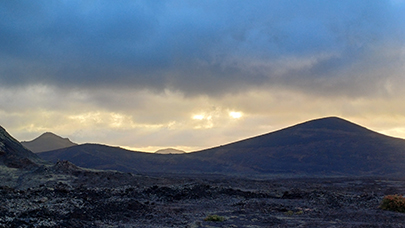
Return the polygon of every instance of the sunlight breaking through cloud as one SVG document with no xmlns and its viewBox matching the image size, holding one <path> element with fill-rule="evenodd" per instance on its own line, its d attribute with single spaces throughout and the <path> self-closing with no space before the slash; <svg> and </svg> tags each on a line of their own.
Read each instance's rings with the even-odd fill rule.
<svg viewBox="0 0 405 228">
<path fill-rule="evenodd" d="M 203 115 L 194 115 L 192 118 L 196 120 L 202 120 L 206 117 Z"/>
<path fill-rule="evenodd" d="M 51 4 L 43 0 L 36 0 L 26 7 L 26 2 L 14 1 L 0 1 L 0 14 L 9 19 L 0 23 L 1 38 L 0 65 L 0 124 L 21 140 L 31 140 L 45 131 L 52 131 L 82 143 L 92 141 L 135 148 L 165 147 L 188 148 L 205 148 L 268 132 L 311 119 L 328 116 L 339 116 L 393 136 L 404 137 L 405 86 L 405 5 L 403 0 L 377 1 L 300 1 L 240 1 L 236 4 L 230 1 L 169 2 L 140 0 L 133 4 L 129 2 L 109 3 L 94 2 L 94 10 L 89 10 L 83 1 L 57 1 Z"/>
<path fill-rule="evenodd" d="M 229 113 L 229 117 L 230 116 L 235 119 L 238 119 L 242 117 L 242 113 L 240 112 L 235 112 L 233 111 Z"/>
</svg>

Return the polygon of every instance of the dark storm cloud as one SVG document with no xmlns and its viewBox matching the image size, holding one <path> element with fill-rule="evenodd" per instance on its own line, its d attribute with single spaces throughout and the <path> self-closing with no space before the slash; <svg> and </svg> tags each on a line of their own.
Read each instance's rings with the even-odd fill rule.
<svg viewBox="0 0 405 228">
<path fill-rule="evenodd" d="M 404 46 L 404 28 L 403 5 L 395 5 L 389 1 L 295 1 L 60 1 L 3 1 L 0 5 L 0 84 L 5 85 L 50 84 L 62 87 L 79 87 L 144 88 L 157 91 L 167 88 L 190 94 L 219 94 L 266 84 L 326 92 L 353 91 L 351 85 L 362 86 L 367 90 L 381 80 L 380 75 L 358 76 L 359 71 L 369 68 L 373 71 L 385 61 L 400 65 L 397 55 L 378 57 L 381 49 L 397 49 Z M 342 83 L 339 81 L 351 80 L 354 76 L 356 83 Z"/>
</svg>

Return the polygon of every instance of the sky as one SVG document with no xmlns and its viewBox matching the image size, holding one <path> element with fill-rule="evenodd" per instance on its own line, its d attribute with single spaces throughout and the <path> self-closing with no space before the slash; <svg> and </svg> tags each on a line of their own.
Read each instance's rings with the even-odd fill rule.
<svg viewBox="0 0 405 228">
<path fill-rule="evenodd" d="M 52 132 L 78 143 L 100 143 L 149 152 L 168 147 L 191 151 L 217 146 L 284 128 L 304 121 L 330 116 L 338 116 L 384 134 L 405 139 L 405 0 L 251 0 L 159 1 L 139 0 L 93 1 L 71 0 L 22 0 L 18 1 L 0 1 L 0 124 L 19 140 L 31 140 L 46 132 Z"/>
</svg>

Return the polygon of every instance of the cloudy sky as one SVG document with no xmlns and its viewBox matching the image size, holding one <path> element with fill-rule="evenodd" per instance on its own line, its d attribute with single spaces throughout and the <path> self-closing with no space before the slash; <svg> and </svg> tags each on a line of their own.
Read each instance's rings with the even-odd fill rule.
<svg viewBox="0 0 405 228">
<path fill-rule="evenodd" d="M 190 151 L 219 145 L 280 129 L 303 121 L 328 116 L 338 116 L 385 134 L 405 138 L 405 1 L 399 0 L 261 0 L 149 1 L 116 1 L 48 0 L 22 1 L 0 1 L 0 124 L 19 140 L 31 140 L 47 130 L 79 143 L 92 142 L 119 146 L 145 151 L 154 151 L 160 148 L 173 147 Z"/>
</svg>

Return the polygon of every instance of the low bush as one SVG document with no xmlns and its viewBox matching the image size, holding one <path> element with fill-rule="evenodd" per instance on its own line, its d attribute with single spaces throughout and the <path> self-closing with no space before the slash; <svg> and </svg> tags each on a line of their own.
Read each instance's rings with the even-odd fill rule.
<svg viewBox="0 0 405 228">
<path fill-rule="evenodd" d="M 304 212 L 302 210 L 300 211 L 295 212 L 296 215 L 302 215 Z"/>
<path fill-rule="evenodd" d="M 204 220 L 205 221 L 210 221 L 219 222 L 223 222 L 225 220 L 224 217 L 217 215 L 211 215 L 207 216 Z"/>
<path fill-rule="evenodd" d="M 291 210 L 288 211 L 284 213 L 284 214 L 288 216 L 290 216 L 294 215 L 294 212 Z"/>
<path fill-rule="evenodd" d="M 295 212 L 291 210 L 287 210 L 289 211 L 283 213 L 288 216 L 298 215 L 302 215 L 304 212 L 301 210 Z"/>
<path fill-rule="evenodd" d="M 398 212 L 405 213 L 405 199 L 403 196 L 399 195 L 388 195 L 384 197 L 380 206 L 381 209 L 386 210 Z"/>
</svg>

